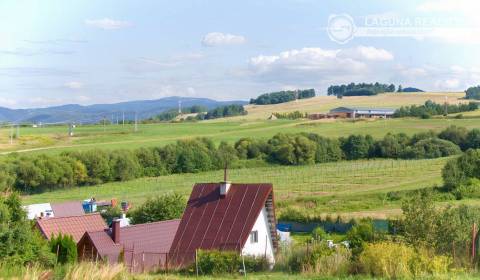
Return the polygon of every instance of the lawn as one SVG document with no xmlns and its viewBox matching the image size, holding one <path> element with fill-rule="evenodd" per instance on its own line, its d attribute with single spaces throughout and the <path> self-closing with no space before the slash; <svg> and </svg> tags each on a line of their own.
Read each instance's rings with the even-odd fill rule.
<svg viewBox="0 0 480 280">
<path fill-rule="evenodd" d="M 391 191 L 407 190 L 430 186 L 441 183 L 441 170 L 447 159 L 443 158 L 430 160 L 373 160 L 349 161 L 303 166 L 274 166 L 238 169 L 229 170 L 229 180 L 242 183 L 269 182 L 274 185 L 277 207 L 281 210 L 287 207 L 293 207 L 301 210 L 308 209 L 310 214 L 338 214 L 344 216 L 371 216 L 379 218 L 398 214 L 399 201 L 387 201 L 386 194 Z M 214 171 L 192 174 L 178 174 L 149 178 L 142 178 L 130 181 L 109 183 L 95 186 L 79 187 L 32 195 L 22 197 L 24 204 L 73 200 L 81 200 L 89 198 L 127 200 L 134 205 L 138 204 L 150 197 L 171 191 L 177 191 L 187 196 L 190 192 L 193 185 L 198 182 L 217 182 L 223 179 L 223 170 Z"/>
</svg>

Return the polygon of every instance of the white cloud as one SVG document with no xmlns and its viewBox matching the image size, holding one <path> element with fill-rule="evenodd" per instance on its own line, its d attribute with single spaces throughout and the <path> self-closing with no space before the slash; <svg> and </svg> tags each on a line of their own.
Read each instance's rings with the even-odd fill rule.
<svg viewBox="0 0 480 280">
<path fill-rule="evenodd" d="M 381 49 L 370 46 L 359 46 L 352 49 L 345 49 L 339 52 L 340 57 L 352 58 L 360 60 L 375 61 L 389 61 L 394 59 L 394 55 L 390 52 L 384 49 Z"/>
<path fill-rule="evenodd" d="M 83 88 L 84 84 L 80 82 L 76 81 L 70 81 L 72 82 L 68 82 L 63 85 L 68 88 L 73 90 L 77 90 Z"/>
<path fill-rule="evenodd" d="M 454 65 L 447 67 L 434 66 L 430 65 L 424 65 L 422 66 L 410 67 L 398 66 L 396 70 L 391 73 L 395 81 L 405 86 L 414 86 L 429 91 L 462 91 L 469 87 L 478 83 L 480 76 L 480 69 L 476 68 L 467 68 L 456 65 Z"/>
<path fill-rule="evenodd" d="M 255 77 L 261 80 L 280 83 L 283 85 L 296 85 L 300 83 L 323 86 L 331 82 L 344 82 L 376 80 L 382 81 L 382 76 L 384 72 L 378 70 L 389 66 L 388 62 L 393 59 L 393 54 L 383 49 L 362 46 L 352 49 L 335 49 L 307 48 L 288 50 L 275 55 L 261 55 L 251 58 L 249 62 L 249 67 Z M 373 73 L 374 64 L 377 74 Z"/>
<path fill-rule="evenodd" d="M 460 80 L 455 78 L 450 78 L 452 79 L 440 80 L 436 81 L 435 85 L 437 89 L 454 90 L 458 90 L 461 84 Z"/>
<path fill-rule="evenodd" d="M 212 46 L 231 45 L 238 45 L 243 44 L 246 42 L 246 38 L 244 36 L 225 33 L 216 32 L 213 32 L 206 34 L 202 40 L 202 44 L 206 46 Z"/>
<path fill-rule="evenodd" d="M 124 28 L 132 26 L 132 22 L 126 21 L 116 20 L 108 18 L 105 18 L 101 19 L 89 19 L 85 20 L 85 24 L 92 27 L 100 28 L 106 30 L 111 30 Z"/>
<path fill-rule="evenodd" d="M 17 105 L 17 101 L 13 99 L 1 97 L 0 95 L 0 107 L 11 107 Z"/>
</svg>

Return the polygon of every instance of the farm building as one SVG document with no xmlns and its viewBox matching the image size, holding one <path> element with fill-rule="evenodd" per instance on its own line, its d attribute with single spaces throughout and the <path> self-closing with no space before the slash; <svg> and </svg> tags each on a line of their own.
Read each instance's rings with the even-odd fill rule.
<svg viewBox="0 0 480 280">
<path fill-rule="evenodd" d="M 48 218 L 55 217 L 60 217 L 77 216 L 84 215 L 84 211 L 81 202 L 75 201 L 70 202 L 56 203 L 45 203 L 28 205 L 24 207 L 27 213 L 27 218 L 32 220 L 37 218 L 44 217 Z"/>
<path fill-rule="evenodd" d="M 84 260 L 107 260 L 111 263 L 115 263 L 119 261 L 121 252 L 123 252 L 123 260 L 132 272 L 136 272 L 147 271 L 156 267 L 165 265 L 168 260 L 168 253 L 179 224 L 181 220 L 173 220 L 157 222 L 120 227 L 120 220 L 113 221 L 111 229 L 104 229 L 96 231 L 86 231 L 77 246 L 79 259 Z"/>
<path fill-rule="evenodd" d="M 335 118 L 337 117 L 342 118 L 387 118 L 392 117 L 395 111 L 394 109 L 371 108 L 349 107 L 338 107 L 330 110 L 328 115 Z"/>
<path fill-rule="evenodd" d="M 180 267 L 188 265 L 194 261 L 197 249 L 235 251 L 241 254 L 265 257 L 273 265 L 275 261 L 274 254 L 278 246 L 274 205 L 273 188 L 271 184 L 232 184 L 228 182 L 214 183 L 196 184 L 192 191 L 171 247 L 169 256 L 171 264 Z"/>
<path fill-rule="evenodd" d="M 105 222 L 99 213 L 95 213 L 93 214 L 89 214 L 77 216 L 62 217 L 44 218 L 40 218 L 36 220 L 36 226 L 42 234 L 46 239 L 50 240 L 53 235 L 57 235 L 61 233 L 63 235 L 71 235 L 76 243 L 77 243 L 87 231 L 98 231 L 103 230 L 108 228 Z"/>
</svg>

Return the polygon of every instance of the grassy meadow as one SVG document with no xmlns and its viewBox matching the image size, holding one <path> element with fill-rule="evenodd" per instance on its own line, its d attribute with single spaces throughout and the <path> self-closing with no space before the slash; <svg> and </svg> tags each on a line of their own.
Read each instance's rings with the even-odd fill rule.
<svg viewBox="0 0 480 280">
<path fill-rule="evenodd" d="M 259 182 L 270 182 L 274 184 L 277 208 L 281 211 L 287 207 L 293 207 L 302 211 L 308 208 L 309 214 L 339 214 L 343 216 L 371 216 L 382 218 L 399 213 L 399 201 L 388 201 L 386 194 L 391 191 L 410 190 L 430 186 L 441 183 L 441 170 L 447 159 L 442 158 L 429 160 L 373 160 L 349 161 L 303 166 L 274 166 L 238 169 L 229 169 L 229 179 L 234 182 L 250 183 Z M 95 186 L 80 187 L 32 195 L 24 196 L 24 204 L 86 199 L 92 196 L 98 199 L 110 199 L 127 200 L 135 206 L 149 197 L 171 191 L 177 191 L 187 196 L 195 182 L 217 182 L 223 178 L 223 170 L 206 172 L 191 174 L 177 174 L 148 178 L 140 178 L 132 181 L 108 183 Z"/>
</svg>

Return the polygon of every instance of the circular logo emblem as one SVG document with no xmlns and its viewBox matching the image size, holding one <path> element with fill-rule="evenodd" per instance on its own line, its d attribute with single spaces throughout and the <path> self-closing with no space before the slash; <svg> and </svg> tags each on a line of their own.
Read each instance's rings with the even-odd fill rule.
<svg viewBox="0 0 480 280">
<path fill-rule="evenodd" d="M 331 40 L 336 42 L 340 44 L 344 44 L 351 40 L 354 36 L 355 31 L 356 27 L 353 19 L 350 15 L 346 14 L 340 14 L 338 15 L 334 14 L 329 16 L 328 22 L 327 33 Z"/>
</svg>

